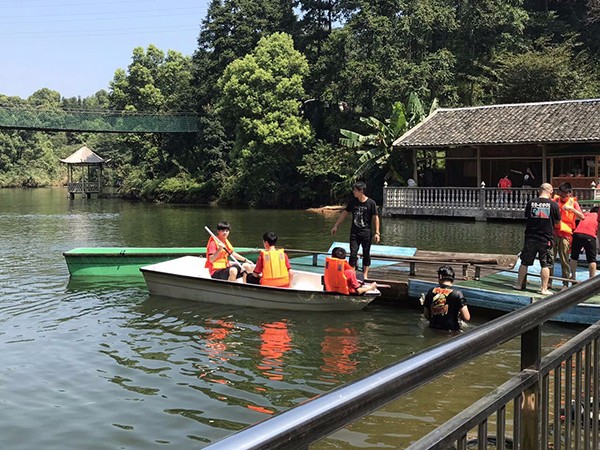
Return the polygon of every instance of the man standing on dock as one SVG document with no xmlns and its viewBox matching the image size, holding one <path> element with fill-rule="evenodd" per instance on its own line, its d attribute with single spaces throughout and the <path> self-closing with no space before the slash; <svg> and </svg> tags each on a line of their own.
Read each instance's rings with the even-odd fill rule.
<svg viewBox="0 0 600 450">
<path fill-rule="evenodd" d="M 364 279 L 368 279 L 368 271 L 371 263 L 370 256 L 370 250 L 372 237 L 371 232 L 371 223 L 374 222 L 375 232 L 374 239 L 376 244 L 380 242 L 380 222 L 377 210 L 377 206 L 374 200 L 366 196 L 365 192 L 366 188 L 366 183 L 358 181 L 353 185 L 353 194 L 354 198 L 348 203 L 344 211 L 341 213 L 331 231 L 331 234 L 336 234 L 337 228 L 343 221 L 347 215 L 352 214 L 352 222 L 350 234 L 350 253 L 349 264 L 356 269 L 358 268 L 358 254 L 359 246 L 362 247 L 363 265 L 363 271 Z"/>
<path fill-rule="evenodd" d="M 529 266 L 533 265 L 536 255 L 539 260 L 541 269 L 540 273 L 541 285 L 540 293 L 544 295 L 553 294 L 548 288 L 550 269 L 553 265 L 553 254 L 552 250 L 555 224 L 559 223 L 561 219 L 560 211 L 557 203 L 551 200 L 553 191 L 552 184 L 544 183 L 540 186 L 539 197 L 531 200 L 527 203 L 525 210 L 525 216 L 527 220 L 524 245 L 520 255 L 521 263 L 519 270 L 517 283 L 515 289 L 521 290 L 525 289 L 525 280 Z"/>
</svg>

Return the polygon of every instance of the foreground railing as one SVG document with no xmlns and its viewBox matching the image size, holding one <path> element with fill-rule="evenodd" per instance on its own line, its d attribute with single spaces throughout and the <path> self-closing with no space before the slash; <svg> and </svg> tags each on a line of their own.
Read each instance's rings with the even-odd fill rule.
<svg viewBox="0 0 600 450">
<path fill-rule="evenodd" d="M 485 218 L 522 218 L 525 206 L 529 200 L 538 196 L 538 188 L 512 188 L 508 190 L 496 188 L 482 187 L 478 188 L 460 187 L 408 187 L 386 186 L 383 189 L 383 208 L 382 212 L 383 216 L 404 215 L 423 215 Z M 594 199 L 596 189 L 589 189 L 574 189 L 574 195 L 581 200 Z"/>
<path fill-rule="evenodd" d="M 309 444 L 325 437 L 427 383 L 516 337 L 521 337 L 521 372 L 516 376 L 436 430 L 413 444 L 410 449 L 447 448 L 443 445 L 455 444 L 457 448 L 466 448 L 469 431 L 476 427 L 479 448 L 487 448 L 489 417 L 496 416 L 496 448 L 511 448 L 528 450 L 549 448 L 549 441 L 552 436 L 555 449 L 598 449 L 598 381 L 600 327 L 598 323 L 542 359 L 542 324 L 561 312 L 600 292 L 600 276 L 581 283 L 569 289 L 488 323 L 448 341 L 305 403 L 231 436 L 210 446 L 211 450 L 234 449 L 307 449 Z M 511 401 L 513 405 L 511 422 L 507 420 L 507 406 Z M 507 425 L 512 425 L 512 433 L 506 437 Z M 575 412 L 571 413 L 571 403 Z"/>
</svg>

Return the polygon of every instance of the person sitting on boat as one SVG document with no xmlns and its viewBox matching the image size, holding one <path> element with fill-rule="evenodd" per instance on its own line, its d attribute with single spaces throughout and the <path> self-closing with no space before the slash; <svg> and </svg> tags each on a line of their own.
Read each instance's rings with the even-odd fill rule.
<svg viewBox="0 0 600 450">
<path fill-rule="evenodd" d="M 584 213 L 584 219 L 580 221 L 573 233 L 573 239 L 570 259 L 571 277 L 574 281 L 576 278 L 576 271 L 579 254 L 584 248 L 589 268 L 589 278 L 595 277 L 596 271 L 598 221 L 600 218 L 598 213 L 599 207 L 595 206 L 588 212 Z"/>
<path fill-rule="evenodd" d="M 287 255 L 285 254 L 284 249 L 277 249 L 275 246 L 278 239 L 277 234 L 271 231 L 263 234 L 263 243 L 265 250 L 261 250 L 256 264 L 253 271 L 248 278 L 248 283 L 277 287 L 289 287 L 293 278 L 293 271 Z"/>
<path fill-rule="evenodd" d="M 429 326 L 434 329 L 453 331 L 460 331 L 460 319 L 466 321 L 470 321 L 470 313 L 466 304 L 466 300 L 462 292 L 453 288 L 453 284 L 455 277 L 455 273 L 452 267 L 448 265 L 444 265 L 438 268 L 438 278 L 439 286 L 430 289 L 425 296 L 424 305 L 424 317 L 429 320 Z"/>
<path fill-rule="evenodd" d="M 365 283 L 358 280 L 355 269 L 346 261 L 346 250 L 340 247 L 336 247 L 332 249 L 331 257 L 326 257 L 324 280 L 325 290 L 328 292 L 336 292 L 348 295 L 361 295 L 372 290 L 377 289 L 377 283 Z"/>
<path fill-rule="evenodd" d="M 253 266 L 248 259 L 234 251 L 234 247 L 231 244 L 228 239 L 231 229 L 230 223 L 223 221 L 217 225 L 217 239 L 210 237 L 207 244 L 206 255 L 206 262 L 205 267 L 209 269 L 209 272 L 212 278 L 217 279 L 234 281 L 242 276 L 245 283 L 246 281 L 246 274 L 252 272 Z M 234 262 L 230 261 L 230 258 L 243 263 Z"/>
</svg>

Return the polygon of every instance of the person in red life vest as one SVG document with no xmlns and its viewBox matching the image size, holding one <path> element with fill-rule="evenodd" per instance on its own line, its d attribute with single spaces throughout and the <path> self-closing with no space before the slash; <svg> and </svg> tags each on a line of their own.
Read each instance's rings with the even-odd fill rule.
<svg viewBox="0 0 600 450">
<path fill-rule="evenodd" d="M 499 179 L 498 186 L 499 190 L 500 188 L 499 197 L 499 204 L 502 205 L 506 204 L 508 201 L 508 197 L 511 192 L 510 188 L 512 187 L 512 183 L 507 173 L 503 177 Z"/>
<path fill-rule="evenodd" d="M 576 271 L 579 254 L 583 248 L 585 250 L 586 260 L 589 265 L 589 278 L 595 277 L 596 271 L 597 245 L 598 223 L 599 217 L 598 213 L 599 207 L 595 206 L 590 211 L 584 214 L 584 219 L 580 221 L 573 233 L 573 239 L 570 259 L 571 277 L 574 281 L 576 278 Z"/>
<path fill-rule="evenodd" d="M 558 194 L 552 198 L 558 204 L 561 215 L 561 221 L 555 225 L 554 235 L 553 262 L 558 252 L 562 273 L 562 278 L 568 279 L 571 278 L 571 274 L 569 258 L 573 233 L 576 227 L 576 220 L 584 219 L 584 215 L 581 208 L 576 199 L 572 194 L 572 187 L 569 182 L 564 182 L 559 185 Z M 568 281 L 563 281 L 563 289 L 568 288 Z M 550 269 L 550 275 L 553 276 L 553 265 Z M 551 287 L 551 280 L 548 286 Z"/>
<path fill-rule="evenodd" d="M 253 266 L 250 261 L 243 256 L 235 252 L 233 247 L 228 239 L 231 230 L 230 223 L 223 221 L 217 225 L 217 239 L 210 237 L 207 244 L 205 267 L 209 269 L 209 272 L 212 278 L 217 279 L 233 281 L 241 277 L 246 281 L 246 274 L 252 272 Z M 243 263 L 243 264 L 230 262 L 230 257 Z"/>
<path fill-rule="evenodd" d="M 283 249 L 278 249 L 274 246 L 277 242 L 278 238 L 274 232 L 270 231 L 263 234 L 263 243 L 265 250 L 261 250 L 256 264 L 251 274 L 248 278 L 248 282 L 252 284 L 259 284 L 267 286 L 280 287 L 289 287 L 293 278 L 293 271 L 288 257 L 285 253 Z"/>
<path fill-rule="evenodd" d="M 455 277 L 455 273 L 451 266 L 445 265 L 438 268 L 438 278 L 439 286 L 430 289 L 425 296 L 423 313 L 425 318 L 429 320 L 430 327 L 434 329 L 453 331 L 460 331 L 460 320 L 469 321 L 471 317 L 464 296 L 462 292 L 453 288 L 453 284 Z"/>
<path fill-rule="evenodd" d="M 361 295 L 372 290 L 377 289 L 377 283 L 365 283 L 358 280 L 355 269 L 346 261 L 346 250 L 340 247 L 336 247 L 332 250 L 331 257 L 326 258 L 324 278 L 325 290 L 328 292 L 336 292 L 347 295 L 353 294 L 357 294 Z"/>
</svg>

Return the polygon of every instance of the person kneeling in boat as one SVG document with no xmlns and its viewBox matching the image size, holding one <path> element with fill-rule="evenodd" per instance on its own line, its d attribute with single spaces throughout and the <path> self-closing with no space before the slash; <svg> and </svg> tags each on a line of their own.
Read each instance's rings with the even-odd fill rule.
<svg viewBox="0 0 600 450">
<path fill-rule="evenodd" d="M 346 261 L 346 250 L 340 247 L 336 247 L 332 250 L 331 257 L 326 257 L 324 280 L 325 290 L 328 292 L 336 292 L 347 295 L 361 295 L 378 288 L 376 283 L 365 283 L 358 280 L 355 269 Z"/>
<path fill-rule="evenodd" d="M 453 331 L 460 331 L 460 319 L 466 321 L 470 321 L 470 314 L 464 296 L 461 291 L 452 288 L 455 277 L 455 273 L 451 266 L 444 265 L 438 268 L 438 278 L 439 286 L 430 289 L 427 293 L 423 304 L 425 318 L 429 320 L 429 326 L 434 329 Z"/>
<path fill-rule="evenodd" d="M 249 260 L 234 251 L 234 248 L 228 240 L 231 228 L 229 222 L 223 221 L 217 225 L 217 239 L 210 237 L 207 244 L 206 255 L 206 262 L 205 267 L 209 269 L 209 272 L 212 278 L 224 280 L 234 281 L 242 276 L 245 283 L 246 281 L 246 274 L 253 271 L 253 266 Z M 230 257 L 242 263 L 230 261 Z"/>
<path fill-rule="evenodd" d="M 247 281 L 251 284 L 259 284 L 267 286 L 280 287 L 289 287 L 292 281 L 293 275 L 293 271 L 287 255 L 285 254 L 284 249 L 277 249 L 275 245 L 278 239 L 277 235 L 273 231 L 267 232 L 263 235 L 263 243 L 265 250 L 261 250 L 256 264 Z"/>
</svg>

